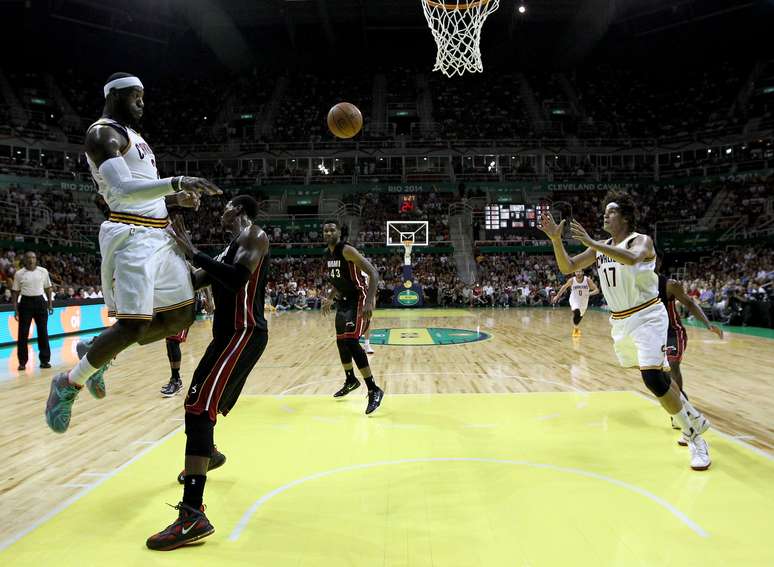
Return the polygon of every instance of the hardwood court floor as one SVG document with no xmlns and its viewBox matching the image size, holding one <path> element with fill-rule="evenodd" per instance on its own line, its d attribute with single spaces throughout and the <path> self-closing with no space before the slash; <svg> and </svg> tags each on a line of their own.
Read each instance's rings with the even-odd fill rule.
<svg viewBox="0 0 774 567">
<path fill-rule="evenodd" d="M 231 462 L 213 474 L 207 497 L 218 532 L 203 547 L 180 552 L 179 558 L 225 551 L 228 565 L 266 549 L 260 565 L 495 565 L 510 557 L 519 565 L 548 565 L 575 557 L 578 565 L 687 564 L 700 557 L 704 564 L 772 564 L 755 526 L 771 525 L 774 497 L 763 481 L 774 473 L 770 459 L 717 432 L 709 436 L 715 464 L 708 473 L 694 473 L 659 407 L 625 390 L 646 393 L 637 373 L 617 368 L 603 313 L 588 313 L 580 340 L 569 339 L 569 310 L 523 310 L 380 312 L 372 327 L 390 330 L 402 346 L 377 346 L 371 366 L 388 393 L 384 406 L 370 419 L 361 415 L 365 400 L 357 394 L 337 404 L 329 396 L 342 379 L 330 321 L 313 312 L 272 316 L 269 346 L 233 414 L 220 422 L 215 438 Z M 3 560 L 37 565 L 52 558 L 39 553 L 54 533 L 59 564 L 89 564 L 98 557 L 119 564 L 155 562 L 143 548 L 144 536 L 170 522 L 174 513 L 162 505 L 180 498 L 174 476 L 182 463 L 181 398 L 161 399 L 156 392 L 169 375 L 163 343 L 127 350 L 107 374 L 109 397 L 99 402 L 84 395 L 76 402 L 72 427 L 63 437 L 48 432 L 41 414 L 52 372 L 6 375 L 0 386 L 3 419 L 0 452 L 7 469 L 0 479 L 0 547 Z M 731 334 L 722 344 L 707 332 L 689 328 L 689 348 L 683 368 L 688 393 L 719 429 L 768 451 L 774 447 L 774 397 L 769 378 L 774 361 L 770 340 Z M 239 538 L 228 540 L 253 502 L 273 489 L 315 473 L 373 463 L 393 462 L 361 476 L 353 469 L 284 494 L 247 519 Z M 708 534 L 706 539 L 675 514 L 630 494 L 595 489 L 558 469 L 574 469 L 615 479 L 662 498 Z M 414 346 L 426 328 L 465 330 L 490 334 L 487 340 L 450 346 Z M 196 323 L 184 348 L 183 375 L 186 381 L 209 337 L 209 322 Z M 129 541 L 110 559 L 99 534 L 110 527 L 114 516 L 127 524 Z M 553 527 L 571 533 L 572 549 L 592 554 L 562 556 L 541 533 Z M 666 534 L 678 549 L 689 538 L 701 538 L 700 551 L 653 554 L 649 545 L 662 550 Z M 666 512 L 668 523 L 635 539 L 639 517 L 662 521 Z M 498 394 L 543 391 L 535 396 L 434 396 L 429 394 Z M 545 511 L 559 508 L 566 517 L 558 526 Z M 337 556 L 327 545 L 347 540 L 352 539 Z M 586 526 L 579 511 L 594 510 Z M 466 334 L 427 332 L 433 338 Z M 75 551 L 62 555 L 66 540 Z M 544 502 L 554 490 L 563 496 Z M 618 543 L 608 547 L 606 533 Z M 115 470 L 139 455 L 128 467 Z M 33 526 L 42 526 L 20 539 Z"/>
</svg>

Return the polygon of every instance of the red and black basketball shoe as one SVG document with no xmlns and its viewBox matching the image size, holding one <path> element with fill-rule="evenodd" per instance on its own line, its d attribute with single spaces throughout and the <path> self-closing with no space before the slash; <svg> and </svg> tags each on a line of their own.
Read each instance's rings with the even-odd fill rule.
<svg viewBox="0 0 774 567">
<path fill-rule="evenodd" d="M 152 550 L 167 551 L 198 541 L 214 533 L 215 529 L 204 514 L 205 508 L 202 504 L 200 511 L 181 502 L 173 508 L 179 510 L 179 515 L 176 521 L 163 530 L 148 538 L 146 542 L 147 547 Z"/>
<path fill-rule="evenodd" d="M 225 464 L 226 460 L 226 456 L 222 453 L 218 451 L 216 446 L 214 446 L 212 455 L 210 458 L 208 466 L 208 472 L 218 468 Z M 185 480 L 185 468 L 180 473 L 177 478 L 179 484 L 184 484 Z"/>
</svg>

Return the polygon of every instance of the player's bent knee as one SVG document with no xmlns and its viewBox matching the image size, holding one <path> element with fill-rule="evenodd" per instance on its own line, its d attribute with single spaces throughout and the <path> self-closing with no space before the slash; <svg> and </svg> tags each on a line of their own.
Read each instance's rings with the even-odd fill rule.
<svg viewBox="0 0 774 567">
<path fill-rule="evenodd" d="M 348 343 L 348 339 L 337 339 L 337 346 L 342 364 L 350 364 L 352 361 L 352 355 L 350 347 Z"/>
<path fill-rule="evenodd" d="M 643 380 L 647 388 L 657 397 L 661 397 L 665 395 L 670 388 L 671 382 L 669 375 L 661 370 L 653 369 L 641 370 Z"/>
<path fill-rule="evenodd" d="M 573 309 L 573 321 L 574 325 L 578 325 L 582 319 L 583 317 L 579 309 L 575 309 L 574 311 Z"/>
<path fill-rule="evenodd" d="M 150 326 L 151 322 L 146 320 L 134 319 L 119 319 L 116 324 L 119 328 L 122 335 L 124 337 L 130 342 L 137 342 L 145 333 Z"/>
<path fill-rule="evenodd" d="M 359 340 L 355 339 L 347 339 L 348 348 L 349 348 L 352 358 L 356 364 L 357 368 L 361 369 L 369 366 L 368 357 L 363 348 L 360 344 Z"/>
<path fill-rule="evenodd" d="M 163 312 L 157 315 L 164 321 L 165 326 L 170 330 L 170 334 L 177 333 L 186 328 L 190 327 L 193 323 L 195 319 L 195 309 L 190 306 L 186 306 L 167 312 Z"/>
<path fill-rule="evenodd" d="M 214 443 L 214 424 L 210 419 L 207 413 L 197 414 L 186 412 L 185 417 L 186 449 L 184 454 L 192 456 L 209 457 L 212 455 Z"/>
</svg>

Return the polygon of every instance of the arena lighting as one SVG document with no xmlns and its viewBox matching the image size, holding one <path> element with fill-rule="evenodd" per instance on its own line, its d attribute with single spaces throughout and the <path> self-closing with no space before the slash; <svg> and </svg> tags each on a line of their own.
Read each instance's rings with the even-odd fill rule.
<svg viewBox="0 0 774 567">
<path fill-rule="evenodd" d="M 726 154 L 731 154 L 732 152 L 732 148 L 727 148 L 726 150 Z"/>
<path fill-rule="evenodd" d="M 526 12 L 526 8 L 524 5 L 520 5 L 518 8 L 518 12 L 521 14 L 523 14 Z"/>
<path fill-rule="evenodd" d="M 712 149 L 707 149 L 707 153 L 710 154 L 712 153 Z"/>
</svg>

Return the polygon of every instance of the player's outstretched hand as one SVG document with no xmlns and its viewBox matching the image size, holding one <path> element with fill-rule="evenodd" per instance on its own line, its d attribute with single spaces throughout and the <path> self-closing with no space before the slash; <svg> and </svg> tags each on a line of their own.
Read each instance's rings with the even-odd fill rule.
<svg viewBox="0 0 774 567">
<path fill-rule="evenodd" d="M 540 215 L 538 227 L 552 240 L 560 239 L 564 228 L 565 220 L 563 220 L 557 225 L 554 220 L 552 215 L 548 213 Z"/>
<path fill-rule="evenodd" d="M 709 325 L 711 326 L 707 329 L 711 332 L 715 334 L 722 340 L 724 337 L 724 333 L 722 329 L 716 325 Z"/>
<path fill-rule="evenodd" d="M 181 190 L 190 191 L 200 194 L 209 196 L 216 195 L 220 195 L 224 192 L 214 184 L 208 180 L 203 178 L 183 176 L 180 182 Z"/>
<path fill-rule="evenodd" d="M 574 220 L 570 224 L 571 237 L 579 241 L 584 245 L 589 246 L 593 241 L 593 240 L 586 231 L 581 224 Z"/>
<path fill-rule="evenodd" d="M 167 229 L 169 233 L 187 257 L 192 257 L 197 251 L 191 240 L 185 227 L 184 221 L 181 215 L 174 215 L 172 221 L 171 226 Z"/>
<path fill-rule="evenodd" d="M 181 190 L 177 195 L 177 205 L 184 208 L 191 208 L 198 211 L 200 204 L 200 195 L 194 191 L 188 190 Z"/>
</svg>

